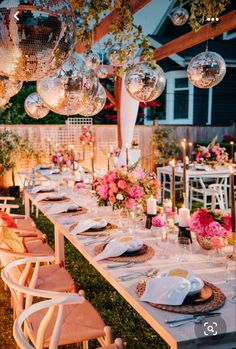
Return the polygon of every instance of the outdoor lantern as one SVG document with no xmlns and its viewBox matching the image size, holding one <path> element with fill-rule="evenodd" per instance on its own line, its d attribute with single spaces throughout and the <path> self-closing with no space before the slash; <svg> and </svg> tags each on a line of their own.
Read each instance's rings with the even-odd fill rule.
<svg viewBox="0 0 236 349">
<path fill-rule="evenodd" d="M 187 71 L 188 77 L 193 85 L 199 88 L 210 88 L 217 85 L 224 78 L 226 71 L 226 65 L 224 59 L 218 54 L 214 52 L 206 51 L 199 54 L 192 59 L 189 64 Z"/>
<path fill-rule="evenodd" d="M 0 99 L 9 98 L 17 94 L 21 88 L 23 84 L 23 83 L 24 82 L 10 79 L 9 78 L 4 76 L 0 76 Z"/>
<path fill-rule="evenodd" d="M 95 97 L 92 99 L 91 100 L 87 107 L 85 107 L 85 109 L 78 113 L 81 115 L 84 116 L 93 116 L 99 113 L 103 108 L 106 102 L 106 93 L 104 88 L 100 83 L 98 86 L 98 91 Z"/>
<path fill-rule="evenodd" d="M 44 105 L 41 99 L 38 94 L 39 93 L 31 93 L 26 99 L 24 105 L 26 113 L 31 117 L 35 119 L 40 119 L 44 117 L 49 113 L 49 109 Z"/>
<path fill-rule="evenodd" d="M 170 17 L 173 24 L 177 26 L 181 26 L 185 24 L 188 21 L 189 15 L 188 11 L 185 8 L 181 7 L 177 7 L 171 12 Z"/>
<path fill-rule="evenodd" d="M 166 80 L 164 72 L 160 66 L 156 64 L 152 64 L 149 62 L 142 62 L 136 64 L 130 69 L 126 75 L 125 80 L 125 85 L 127 90 L 131 97 L 141 102 L 146 102 L 151 101 L 155 99 L 160 96 L 163 91 L 165 87 Z"/>
<path fill-rule="evenodd" d="M 98 68 L 100 64 L 100 59 L 98 55 L 99 54 L 94 53 L 91 51 L 83 53 L 83 55 L 82 55 L 85 61 L 85 63 L 87 66 L 88 67 L 95 70 L 98 69 Z"/>
<path fill-rule="evenodd" d="M 76 20 L 70 3 L 66 0 L 23 0 L 4 0 L 0 2 L 0 75 L 4 75 L 16 80 L 27 81 L 32 81 L 40 79 L 53 74 L 65 62 L 72 51 L 75 43 Z"/>
<path fill-rule="evenodd" d="M 87 67 L 84 60 L 80 54 L 73 53 L 69 59 L 64 63 L 60 70 L 58 70 L 55 76 L 45 78 L 37 82 L 37 90 L 44 103 L 48 108 L 56 113 L 64 115 L 75 115 L 79 113 L 96 94 L 98 89 L 98 77 L 94 70 Z"/>
</svg>

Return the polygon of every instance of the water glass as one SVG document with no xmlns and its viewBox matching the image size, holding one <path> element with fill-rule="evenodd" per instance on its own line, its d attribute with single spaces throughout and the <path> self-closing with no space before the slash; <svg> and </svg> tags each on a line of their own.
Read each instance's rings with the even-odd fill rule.
<svg viewBox="0 0 236 349">
<path fill-rule="evenodd" d="M 181 262 L 189 261 L 187 260 L 190 258 L 186 257 L 192 254 L 192 246 L 190 238 L 184 237 L 179 237 L 177 241 L 177 260 Z"/>
</svg>

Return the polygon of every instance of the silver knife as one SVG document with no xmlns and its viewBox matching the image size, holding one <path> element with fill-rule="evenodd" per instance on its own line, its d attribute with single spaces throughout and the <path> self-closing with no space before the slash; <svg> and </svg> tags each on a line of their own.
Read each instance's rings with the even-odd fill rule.
<svg viewBox="0 0 236 349">
<path fill-rule="evenodd" d="M 187 316 L 179 318 L 172 319 L 166 320 L 164 321 L 169 324 L 177 322 L 181 322 L 182 321 L 194 319 L 199 316 L 209 317 L 214 316 L 218 316 L 222 314 L 219 312 L 214 312 L 210 313 L 210 312 L 208 313 L 199 313 L 192 315 Z"/>
</svg>

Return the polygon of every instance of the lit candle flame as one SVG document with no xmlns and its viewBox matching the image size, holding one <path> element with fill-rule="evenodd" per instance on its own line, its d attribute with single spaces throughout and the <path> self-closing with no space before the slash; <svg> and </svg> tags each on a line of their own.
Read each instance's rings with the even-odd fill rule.
<svg viewBox="0 0 236 349">
<path fill-rule="evenodd" d="M 175 159 L 171 160 L 169 164 L 173 167 L 175 166 Z"/>
</svg>

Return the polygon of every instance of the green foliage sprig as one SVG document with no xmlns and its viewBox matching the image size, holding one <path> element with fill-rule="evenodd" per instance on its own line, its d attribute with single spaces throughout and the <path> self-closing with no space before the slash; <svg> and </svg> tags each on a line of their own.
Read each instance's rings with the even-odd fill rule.
<svg viewBox="0 0 236 349">
<path fill-rule="evenodd" d="M 172 134 L 173 130 L 170 128 L 158 128 L 158 130 L 154 133 L 153 138 L 154 153 L 155 157 L 155 161 L 157 165 L 167 165 L 173 158 L 173 157 L 177 158 L 179 151 L 179 147 L 173 139 L 171 139 Z"/>
</svg>

